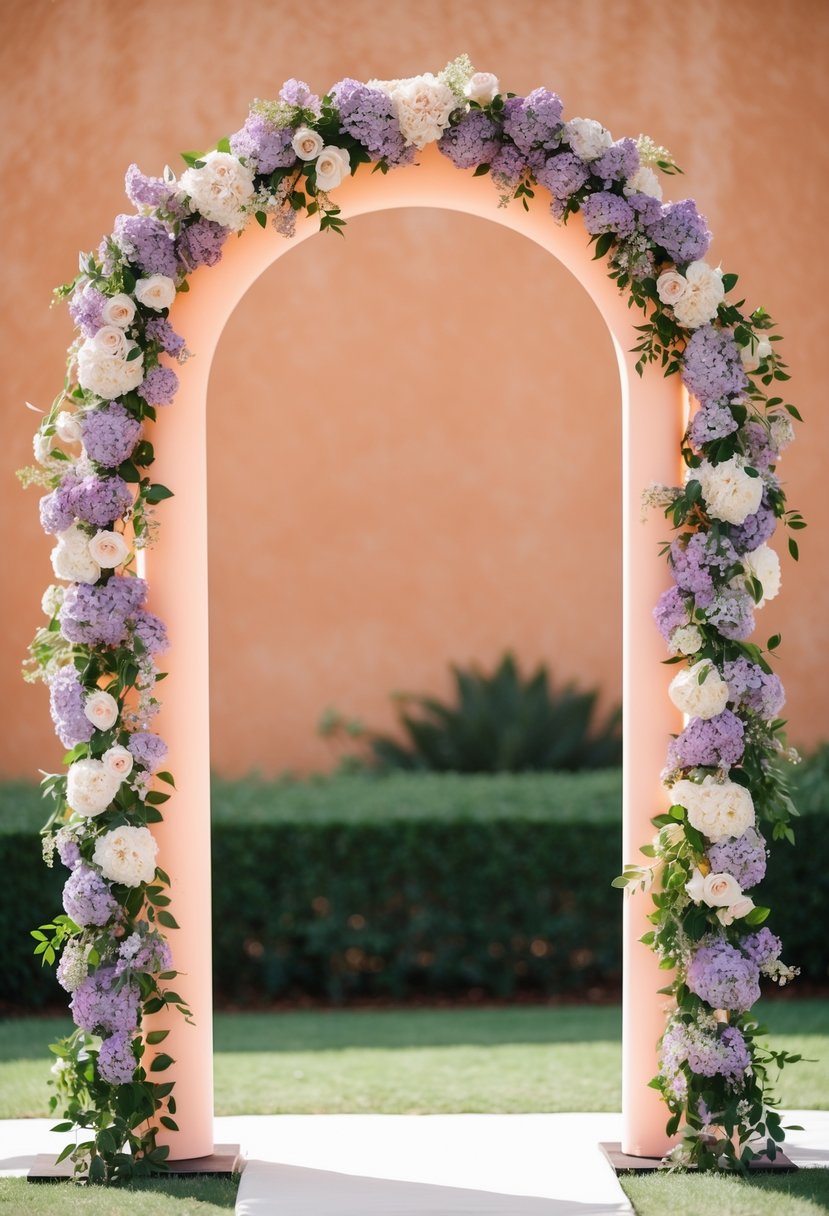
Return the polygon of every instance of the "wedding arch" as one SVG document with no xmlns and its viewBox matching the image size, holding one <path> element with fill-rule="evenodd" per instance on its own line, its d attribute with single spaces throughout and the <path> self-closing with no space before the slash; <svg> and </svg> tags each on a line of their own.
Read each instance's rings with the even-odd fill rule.
<svg viewBox="0 0 829 1216">
<path fill-rule="evenodd" d="M 43 598 L 49 622 L 32 646 L 34 670 L 49 682 L 53 717 L 70 768 L 44 782 L 56 801 L 45 839 L 69 869 L 62 915 L 35 932 L 37 952 L 57 964 L 79 1030 L 56 1050 L 56 1108 L 90 1133 L 73 1155 L 93 1177 L 116 1180 L 129 1170 L 129 1152 L 149 1166 L 213 1152 L 211 988 L 206 406 L 211 360 L 231 311 L 260 274 L 293 246 L 321 229 L 340 234 L 350 217 L 400 207 L 444 208 L 491 220 L 525 234 L 572 272 L 598 308 L 616 348 L 623 415 L 624 874 L 616 883 L 655 891 L 624 902 L 623 1151 L 635 1156 L 662 1157 L 685 1120 L 687 1160 L 705 1160 L 700 1132 L 718 1122 L 727 1130 L 714 1155 L 746 1154 L 748 1134 L 783 1138 L 753 1065 L 769 1061 L 748 1017 L 761 970 L 782 982 L 793 974 L 779 962 L 779 941 L 759 926 L 767 913 L 743 893 L 763 876 L 766 846 L 754 823 L 772 822 L 774 838 L 791 836 L 784 783 L 764 762 L 779 751 L 781 689 L 762 649 L 748 641 L 755 606 L 776 594 L 780 567 L 767 542 L 778 520 L 797 529 L 774 470 L 796 410 L 764 390 L 788 375 L 770 340 L 771 318 L 725 300 L 737 280 L 703 261 L 711 237 L 693 202 L 663 203 L 658 173 L 676 170 L 668 153 L 645 138 L 616 140 L 597 121 L 563 118 L 561 101 L 545 88 L 516 98 L 462 57 L 439 74 L 398 81 L 341 81 L 321 103 L 302 82 L 288 81 L 276 102 L 255 102 L 243 128 L 207 154 L 186 154 L 187 171 L 148 179 L 131 166 L 126 187 L 134 206 L 63 291 L 80 332 L 65 385 L 34 439 L 44 529 L 58 539 L 52 560 L 58 579 Z M 678 531 L 667 557 L 675 585 L 665 591 L 664 514 Z M 690 421 L 687 389 L 698 403 Z"/>
</svg>

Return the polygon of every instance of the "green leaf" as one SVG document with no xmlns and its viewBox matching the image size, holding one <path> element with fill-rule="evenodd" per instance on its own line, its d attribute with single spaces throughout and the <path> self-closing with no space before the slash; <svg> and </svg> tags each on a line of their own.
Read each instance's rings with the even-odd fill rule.
<svg viewBox="0 0 829 1216">
<path fill-rule="evenodd" d="M 163 1053 L 156 1056 L 150 1066 L 150 1072 L 158 1072 L 166 1070 L 175 1062 L 173 1058 Z"/>
<path fill-rule="evenodd" d="M 172 914 L 163 909 L 158 911 L 157 916 L 158 922 L 168 928 L 174 929 L 178 929 L 179 925 Z"/>
<path fill-rule="evenodd" d="M 255 218 L 258 224 L 264 229 L 267 224 L 267 217 L 266 213 L 260 210 L 255 212 Z"/>
<path fill-rule="evenodd" d="M 738 281 L 739 276 L 734 273 L 727 273 L 722 276 L 722 283 L 725 294 L 726 293 L 730 292 L 734 287 Z"/>
<path fill-rule="evenodd" d="M 170 1031 L 168 1030 L 156 1030 L 149 1032 L 146 1036 L 146 1040 L 149 1045 L 158 1045 L 169 1035 Z"/>
<path fill-rule="evenodd" d="M 478 177 L 486 175 L 490 170 L 490 164 L 481 164 L 474 170 L 473 177 Z"/>
<path fill-rule="evenodd" d="M 762 924 L 768 917 L 771 910 L 767 907 L 756 906 L 750 911 L 744 919 L 746 924 L 755 925 Z"/>
<path fill-rule="evenodd" d="M 799 560 L 799 547 L 796 541 L 792 537 L 788 537 L 788 547 L 790 554 L 795 561 Z"/>
<path fill-rule="evenodd" d="M 173 491 L 158 482 L 150 485 L 145 494 L 145 497 L 148 502 L 154 504 L 174 496 Z"/>
</svg>

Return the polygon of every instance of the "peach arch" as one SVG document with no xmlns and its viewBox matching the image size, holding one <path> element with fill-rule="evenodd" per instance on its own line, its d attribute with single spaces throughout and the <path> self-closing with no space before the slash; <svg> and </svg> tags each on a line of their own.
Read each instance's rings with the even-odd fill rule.
<svg viewBox="0 0 829 1216">
<path fill-rule="evenodd" d="M 206 1156 L 213 1152 L 209 734 L 206 405 L 212 358 L 227 320 L 249 287 L 279 257 L 318 231 L 318 221 L 301 215 L 293 242 L 253 224 L 226 244 L 221 263 L 190 276 L 190 291 L 177 297 L 171 318 L 197 356 L 182 366 L 175 409 L 165 413 L 157 439 L 154 478 L 173 488 L 175 496 L 164 504 L 159 543 L 145 558 L 153 609 L 167 622 L 171 640 L 159 730 L 168 743 L 178 788 L 163 824 L 158 824 L 159 862 L 173 878 L 172 909 L 181 928 L 170 939 L 184 992 L 194 1012 L 195 1028 L 167 1012 L 147 1019 L 147 1027 L 170 1029 L 165 1047 L 176 1062 L 168 1077 L 174 1080 L 179 1131 L 159 1134 L 173 1160 Z M 664 564 L 657 556 L 663 528 L 657 515 L 641 522 L 640 494 L 650 482 L 677 483 L 685 403 L 679 376 L 664 379 L 656 366 L 640 378 L 634 370 L 637 317 L 607 275 L 604 259 L 591 260 L 587 236 L 578 216 L 558 226 L 543 206 L 501 208 L 491 183 L 459 170 L 433 148 L 426 148 L 418 163 L 384 175 L 361 172 L 338 188 L 337 200 L 344 218 L 401 207 L 442 208 L 492 220 L 531 238 L 574 274 L 599 309 L 612 337 L 619 368 L 623 411 L 623 862 L 637 861 L 640 842 L 651 838 L 650 818 L 663 808 L 659 778 L 667 735 L 682 728 L 668 697 L 662 640 L 651 623 L 651 610 L 664 586 Z M 648 900 L 625 900 L 623 938 L 623 1151 L 637 1156 L 661 1156 L 667 1149 L 665 1105 L 648 1083 L 656 1071 L 656 1043 L 664 1028 L 664 999 L 656 995 L 667 979 L 652 951 L 638 941 L 647 928 Z"/>
</svg>

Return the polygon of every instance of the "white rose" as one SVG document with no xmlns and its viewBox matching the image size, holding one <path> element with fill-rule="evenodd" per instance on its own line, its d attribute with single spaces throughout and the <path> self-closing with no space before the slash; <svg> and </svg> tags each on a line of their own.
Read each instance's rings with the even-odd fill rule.
<svg viewBox="0 0 829 1216">
<path fill-rule="evenodd" d="M 657 291 L 660 301 L 664 304 L 673 306 L 688 293 L 688 283 L 684 276 L 674 270 L 662 272 L 657 280 Z"/>
<path fill-rule="evenodd" d="M 772 344 L 766 339 L 759 339 L 754 343 L 750 342 L 748 345 L 740 347 L 740 356 L 744 369 L 748 372 L 752 372 L 758 369 L 760 365 L 772 352 Z"/>
<path fill-rule="evenodd" d="M 118 745 L 107 750 L 102 757 L 102 762 L 110 773 L 122 780 L 129 776 L 133 767 L 134 758 L 126 747 Z"/>
<path fill-rule="evenodd" d="M 116 325 L 108 324 L 99 328 L 93 337 L 87 341 L 92 343 L 95 349 L 101 353 L 118 359 L 125 358 L 129 348 L 128 342 L 123 329 Z"/>
<path fill-rule="evenodd" d="M 786 415 L 778 414 L 772 417 L 770 421 L 770 435 L 772 443 L 778 451 L 782 451 L 794 441 L 795 436 L 794 427 L 790 419 Z"/>
<path fill-rule="evenodd" d="M 663 189 L 660 179 L 651 167 L 642 164 L 633 176 L 627 179 L 623 187 L 623 193 L 628 196 L 634 193 L 639 193 L 662 200 L 663 196 Z"/>
<path fill-rule="evenodd" d="M 500 93 L 500 81 L 493 73 L 485 72 L 476 72 L 471 76 L 464 89 L 464 96 L 482 106 L 489 104 Z"/>
<path fill-rule="evenodd" d="M 390 93 L 402 134 L 407 147 L 413 145 L 419 149 L 437 140 L 448 126 L 451 113 L 458 108 L 458 100 L 450 88 L 433 74 L 428 73 L 396 82 Z"/>
<path fill-rule="evenodd" d="M 56 434 L 60 440 L 66 443 L 71 443 L 80 441 L 82 434 L 81 424 L 78 418 L 74 413 L 67 411 L 61 411 L 57 416 L 55 423 Z"/>
<path fill-rule="evenodd" d="M 744 918 L 755 906 L 753 901 L 749 896 L 742 895 L 731 905 L 719 908 L 717 912 L 717 917 L 721 924 L 725 926 L 730 925 L 734 920 Z"/>
<path fill-rule="evenodd" d="M 775 598 L 779 592 L 781 584 L 781 571 L 779 558 L 775 550 L 765 543 L 754 550 L 742 555 L 740 560 L 746 571 L 746 578 L 755 577 L 760 583 L 763 590 L 763 596 L 757 604 L 758 608 L 762 607 L 766 602 Z"/>
<path fill-rule="evenodd" d="M 92 584 L 100 578 L 100 567 L 89 552 L 88 535 L 76 525 L 72 526 L 57 535 L 57 544 L 51 554 L 52 567 L 56 577 L 72 582 Z"/>
<path fill-rule="evenodd" d="M 176 289 L 174 280 L 168 276 L 160 274 L 154 274 L 146 278 L 139 279 L 135 286 L 135 297 L 143 305 L 156 311 L 160 311 L 168 308 L 173 304 L 176 294 Z"/>
<path fill-rule="evenodd" d="M 62 604 L 64 595 L 64 588 L 55 584 L 50 584 L 46 589 L 43 594 L 41 602 L 41 608 L 45 615 L 50 618 L 54 617 Z"/>
<path fill-rule="evenodd" d="M 127 294 L 119 293 L 112 297 L 108 298 L 102 309 L 102 319 L 106 326 L 113 326 L 125 329 L 130 325 L 135 315 L 135 303 Z"/>
<path fill-rule="evenodd" d="M 707 514 L 713 518 L 736 525 L 742 524 L 748 516 L 755 513 L 761 505 L 764 481 L 758 476 L 751 476 L 745 472 L 745 463 L 740 457 L 733 457 L 715 466 L 704 460 L 696 469 L 689 470 L 689 478 L 700 481 Z"/>
<path fill-rule="evenodd" d="M 119 712 L 118 702 L 112 695 L 104 691 L 100 690 L 91 693 L 87 696 L 84 707 L 84 713 L 86 717 L 98 730 L 105 731 L 110 729 L 117 720 Z"/>
<path fill-rule="evenodd" d="M 565 137 L 573 152 L 584 161 L 589 162 L 599 158 L 613 143 L 612 134 L 596 120 L 576 117 L 565 124 Z"/>
<path fill-rule="evenodd" d="M 143 355 L 130 359 L 113 356 L 104 352 L 94 344 L 94 339 L 87 339 L 80 348 L 77 356 L 78 382 L 82 388 L 106 400 L 112 400 L 138 387 L 144 378 Z M 127 356 L 137 345 L 133 342 L 127 342 Z"/>
<path fill-rule="evenodd" d="M 695 654 L 701 648 L 703 641 L 702 633 L 696 625 L 687 625 L 676 628 L 670 637 L 670 648 L 672 652 L 687 655 Z"/>
<path fill-rule="evenodd" d="M 735 878 L 729 873 L 710 873 L 704 878 L 702 894 L 702 901 L 712 907 L 727 907 L 732 905 L 742 898 L 742 890 Z"/>
<path fill-rule="evenodd" d="M 711 776 L 706 776 L 701 784 L 685 779 L 678 781 L 671 787 L 670 794 L 674 804 L 682 806 L 686 809 L 689 823 L 711 841 L 715 841 L 729 837 L 738 837 L 755 824 L 754 803 L 748 790 L 730 781 L 719 783 Z"/>
<path fill-rule="evenodd" d="M 103 835 L 97 840 L 93 855 L 93 862 L 100 867 L 104 877 L 111 881 L 131 887 L 136 887 L 151 880 L 155 876 L 157 844 L 148 827 L 122 826 Z"/>
<path fill-rule="evenodd" d="M 319 189 L 327 191 L 339 186 L 350 170 L 350 156 L 347 150 L 332 146 L 326 146 L 320 153 L 316 162 L 316 182 Z"/>
<path fill-rule="evenodd" d="M 701 903 L 703 898 L 703 893 L 705 878 L 701 871 L 698 868 L 694 867 L 691 878 L 686 884 L 685 889 L 690 899 L 695 903 Z"/>
<path fill-rule="evenodd" d="M 725 298 L 722 275 L 720 268 L 713 268 L 703 261 L 696 261 L 689 264 L 685 273 L 687 290 L 674 305 L 674 313 L 678 323 L 689 329 L 694 329 L 710 321 L 716 317 L 719 305 Z"/>
<path fill-rule="evenodd" d="M 106 810 L 114 798 L 120 784 L 120 779 L 110 773 L 100 760 L 90 759 L 82 759 L 70 765 L 67 776 L 67 801 L 73 811 L 89 817 L 95 816 Z"/>
<path fill-rule="evenodd" d="M 129 553 L 129 547 L 122 533 L 101 530 L 88 543 L 88 550 L 93 559 L 102 568 L 111 569 L 120 565 L 125 559 Z"/>
<path fill-rule="evenodd" d="M 212 151 L 200 159 L 204 162 L 200 168 L 190 167 L 182 176 L 179 184 L 182 191 L 189 196 L 196 210 L 204 217 L 236 231 L 242 230 L 248 218 L 243 206 L 254 194 L 253 172 L 231 153 Z"/>
<path fill-rule="evenodd" d="M 52 437 L 46 435 L 38 429 L 33 438 L 33 452 L 36 462 L 42 465 L 46 465 L 51 460 L 52 444 Z"/>
<path fill-rule="evenodd" d="M 721 713 L 726 707 L 729 697 L 728 685 L 710 660 L 705 659 L 679 672 L 672 681 L 669 687 L 669 696 L 674 705 L 683 713 L 693 717 L 709 719 Z"/>
<path fill-rule="evenodd" d="M 298 157 L 304 161 L 315 160 L 323 150 L 324 142 L 319 133 L 308 127 L 300 127 L 295 133 L 292 140 L 292 146 Z"/>
</svg>

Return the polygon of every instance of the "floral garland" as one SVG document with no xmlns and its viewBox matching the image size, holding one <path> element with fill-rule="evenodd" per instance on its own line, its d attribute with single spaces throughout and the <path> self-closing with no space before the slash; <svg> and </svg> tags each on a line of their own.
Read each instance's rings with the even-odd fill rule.
<svg viewBox="0 0 829 1216">
<path fill-rule="evenodd" d="M 431 141 L 459 168 L 490 175 L 505 206 L 515 198 L 526 208 L 542 186 L 556 221 L 579 211 L 592 243 L 621 291 L 643 312 L 636 371 L 656 361 L 665 375 L 678 373 L 699 404 L 684 439 L 685 486 L 651 488 L 645 500 L 662 507 L 679 533 L 666 550 L 674 586 L 661 597 L 654 616 L 676 662 L 687 663 L 671 685 L 671 698 L 691 720 L 670 746 L 665 781 L 672 807 L 658 818 L 652 868 L 628 867 L 617 884 L 656 888 L 649 943 L 675 976 L 665 991 L 675 1002 L 661 1046 L 658 1086 L 670 1110 L 669 1133 L 685 1123 L 681 1161 L 743 1168 L 754 1153 L 747 1140 L 760 1134 L 772 1149 L 783 1134 L 766 1085 L 767 1066 L 787 1059 L 759 1046 L 751 1014 L 761 971 L 783 982 L 794 973 L 779 962 L 780 942 L 760 924 L 767 913 L 743 893 L 763 878 L 767 849 L 756 822 L 768 821 L 773 839 L 793 839 L 788 820 L 794 812 L 778 770 L 783 692 L 765 657 L 781 640 L 770 638 L 766 653 L 750 641 L 755 609 L 778 593 L 779 561 L 767 543 L 779 519 L 793 530 L 805 525 L 786 505 L 775 467 L 798 411 L 764 390 L 787 377 L 767 312 L 726 301 L 737 280 L 704 262 L 711 236 L 692 199 L 664 204 L 658 173 L 679 173 L 670 155 L 645 136 L 615 140 L 596 120 L 563 120 L 560 97 L 540 87 L 524 97 L 501 93 L 498 80 L 461 57 L 439 74 L 394 81 L 340 80 L 321 101 L 303 82 L 288 80 L 274 102 L 255 101 L 242 128 L 204 155 L 185 154 L 186 171 L 153 179 L 129 167 L 125 188 L 136 213 L 120 215 L 95 253 L 81 255 L 78 277 L 60 289 L 77 328 L 65 384 L 35 435 L 36 464 L 20 476 L 49 490 L 39 505 L 43 529 L 57 539 L 51 561 L 58 580 L 42 598 L 48 624 L 35 633 L 27 677 L 48 683 L 55 730 L 67 749 L 68 771 L 44 778 L 55 809 L 43 832 L 47 862 L 55 850 L 68 870 L 62 915 L 34 932 L 36 949 L 70 995 L 76 1032 L 55 1046 L 53 1110 L 63 1106 L 61 1129 L 87 1128 L 88 1138 L 68 1148 L 80 1177 L 116 1182 L 137 1169 L 158 1169 L 166 1158 L 150 1122 L 175 1130 L 173 1085 L 153 1079 L 173 1062 L 165 1054 L 146 1055 L 167 1033 L 141 1035 L 142 1017 L 171 1004 L 189 1017 L 183 998 L 165 986 L 175 975 L 163 930 L 176 928 L 150 825 L 162 818 L 165 744 L 151 729 L 166 626 L 145 608 L 147 583 L 135 573 L 135 553 L 153 540 L 155 506 L 172 492 L 149 477 L 154 455 L 142 424 L 172 402 L 179 382 L 172 364 L 189 354 L 167 315 L 192 270 L 218 262 L 225 241 L 254 218 L 291 237 L 299 214 L 318 215 L 321 228 L 342 234 L 344 221 L 331 193 L 364 163 L 383 173 L 409 163 Z"/>
</svg>

